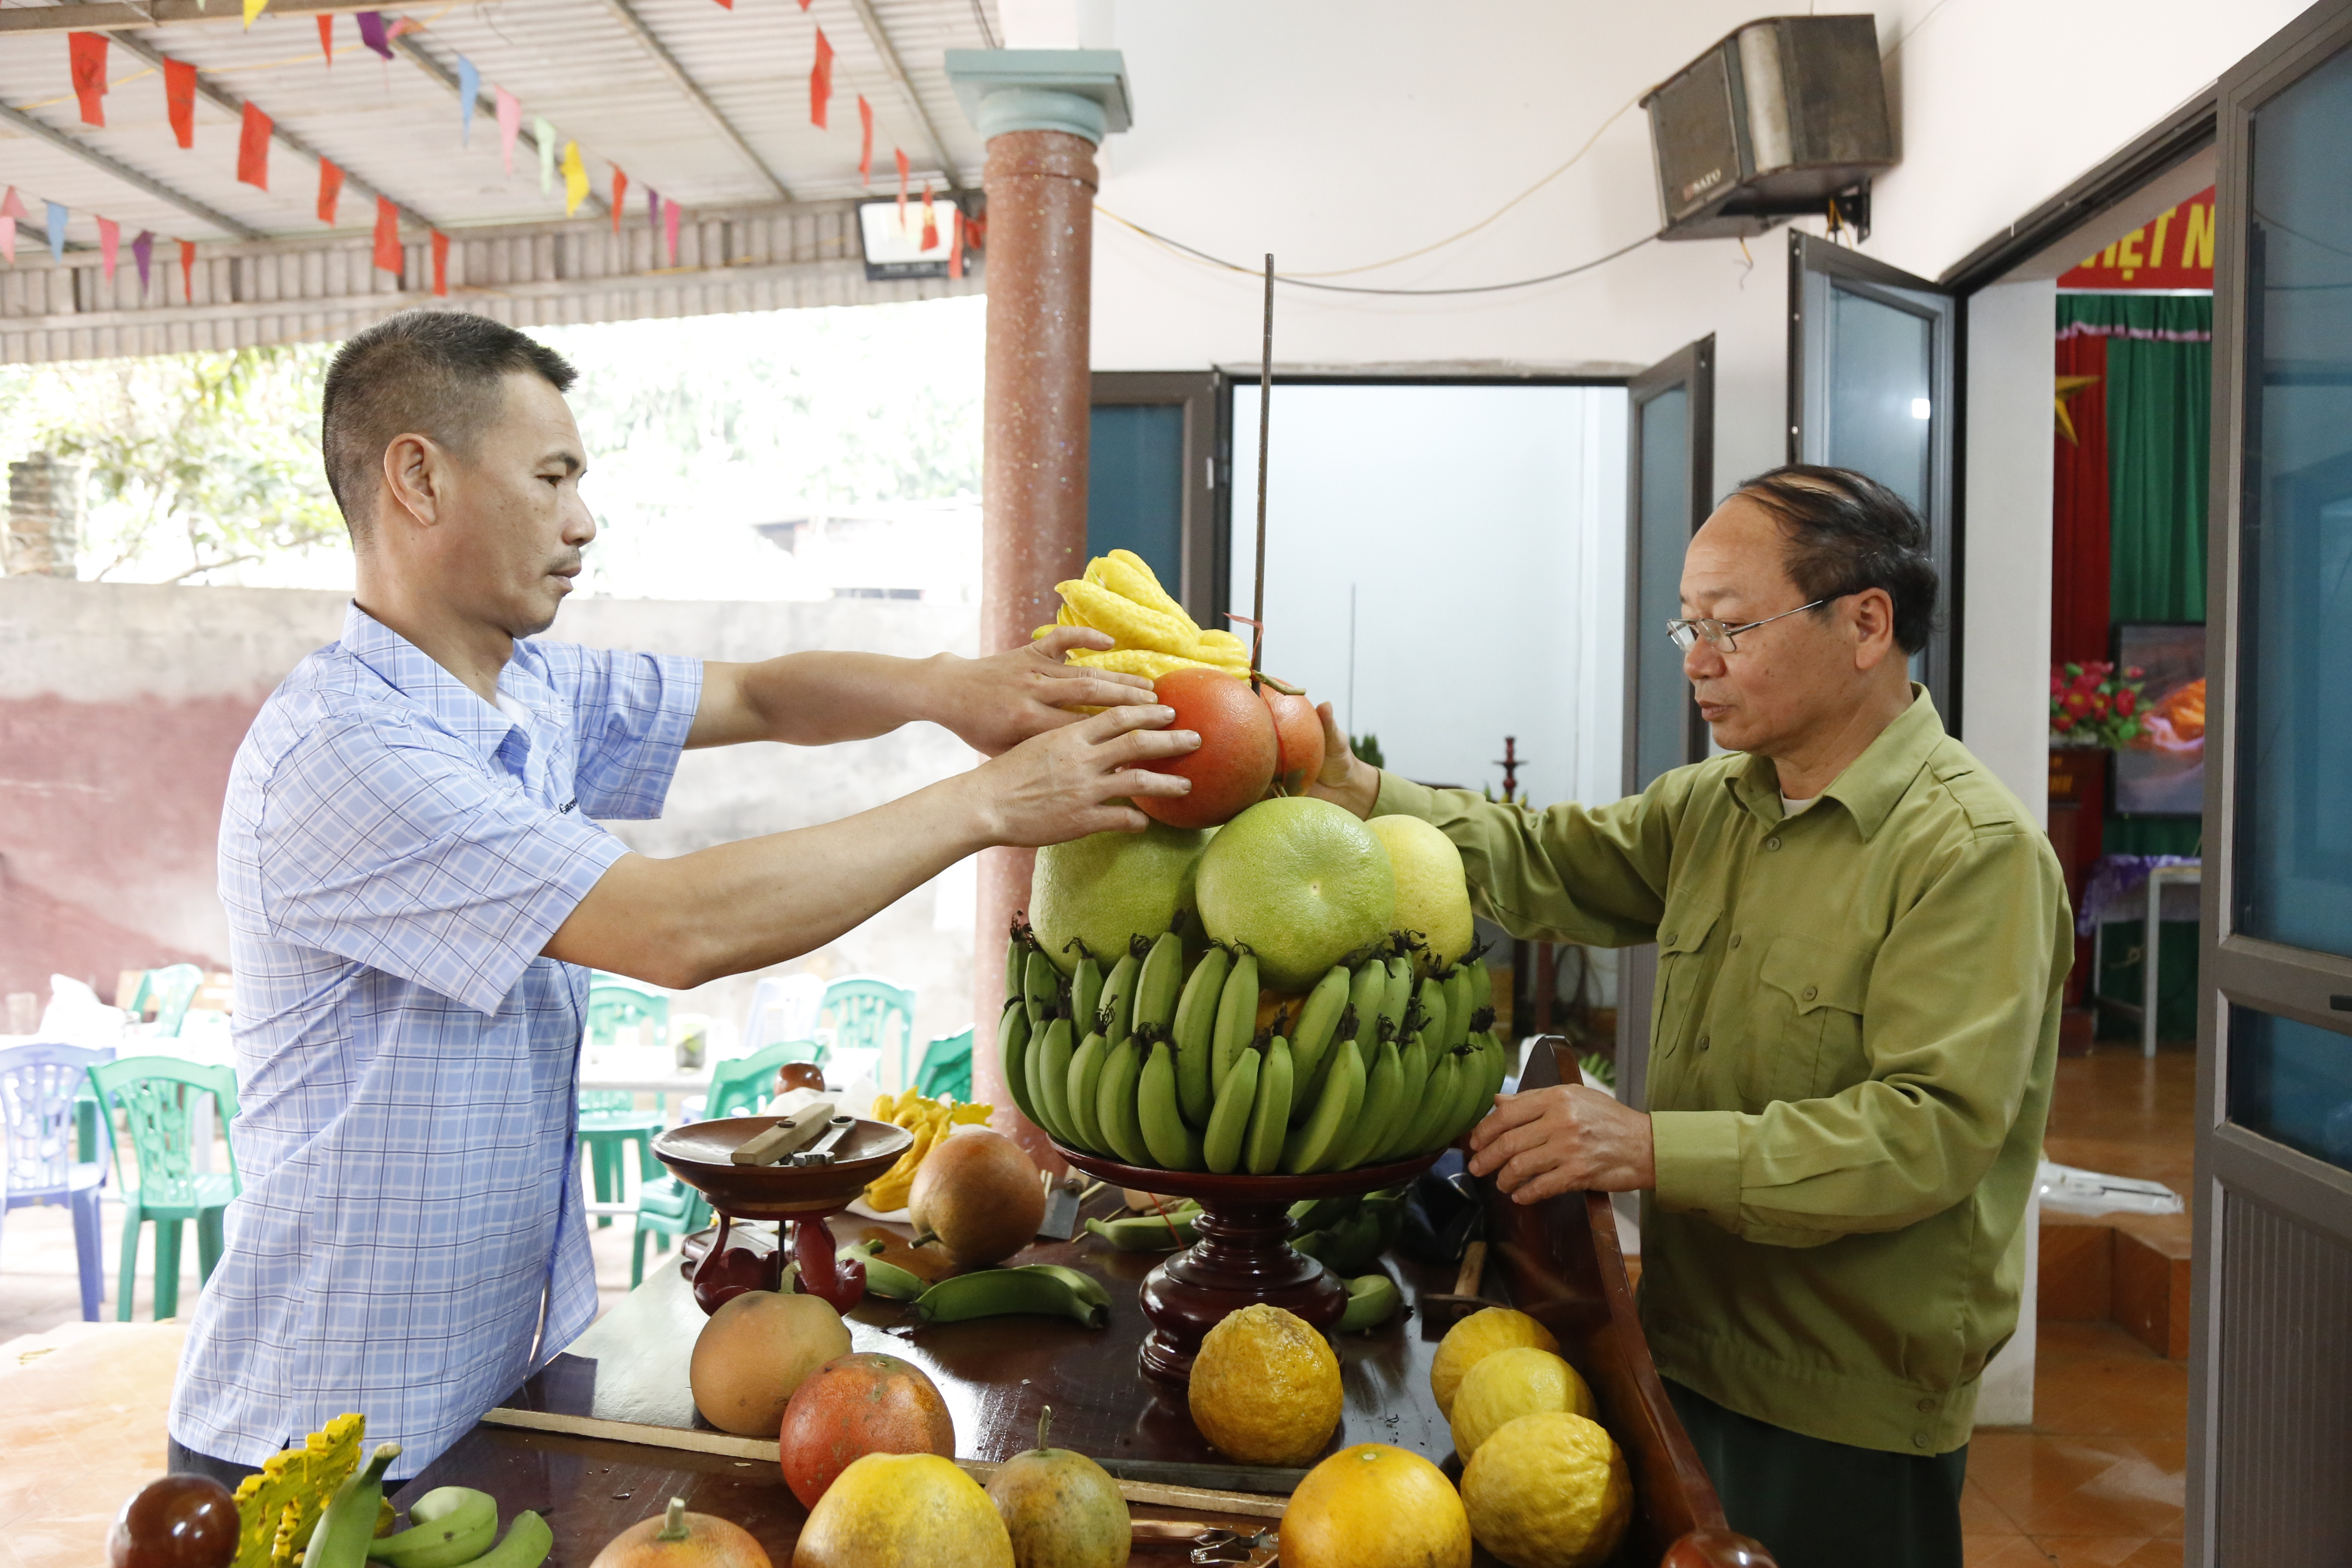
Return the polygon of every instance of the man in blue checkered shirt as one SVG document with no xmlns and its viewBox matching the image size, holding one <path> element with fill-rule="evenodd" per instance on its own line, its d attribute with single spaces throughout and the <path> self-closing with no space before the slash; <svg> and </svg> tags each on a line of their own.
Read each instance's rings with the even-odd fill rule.
<svg viewBox="0 0 2352 1568">
<path fill-rule="evenodd" d="M 578 490 L 587 457 L 563 395 L 575 374 L 559 355 L 503 325 L 468 314 L 406 312 L 360 333 L 337 355 L 324 388 L 322 441 L 327 475 L 354 542 L 358 584 L 339 640 L 307 658 L 266 702 L 236 757 L 223 816 L 220 884 L 232 927 L 241 1110 L 233 1131 L 247 1187 L 228 1212 L 226 1252 L 200 1299 L 169 1413 L 173 1467 L 233 1478 L 344 1411 L 364 1413 L 372 1437 L 403 1445 L 396 1478 L 422 1469 L 593 1318 L 597 1298 L 572 1154 L 577 1069 L 589 967 L 681 989 L 820 948 L 976 850 L 1145 826 L 1125 796 L 1182 794 L 1186 781 L 1141 766 L 1195 748 L 1141 680 L 1064 665 L 1066 649 L 1110 645 L 1100 633 L 1062 627 L 1030 647 L 975 659 L 810 652 L 745 665 L 531 641 L 552 624 L 597 529 Z M 682 748 L 765 741 L 813 744 L 876 736 L 919 719 L 940 723 L 991 759 L 971 771 L 846 820 L 660 859 L 630 852 L 597 821 L 658 816 Z"/>
</svg>

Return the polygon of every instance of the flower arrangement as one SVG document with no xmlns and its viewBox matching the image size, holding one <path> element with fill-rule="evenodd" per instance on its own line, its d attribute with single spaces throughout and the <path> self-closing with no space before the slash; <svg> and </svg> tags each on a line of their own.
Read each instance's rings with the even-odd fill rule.
<svg viewBox="0 0 2352 1568">
<path fill-rule="evenodd" d="M 2050 678 L 2052 744 L 2122 750 L 2143 734 L 2143 668 L 2128 667 L 2118 673 L 2115 665 L 2105 661 L 2053 665 Z"/>
</svg>

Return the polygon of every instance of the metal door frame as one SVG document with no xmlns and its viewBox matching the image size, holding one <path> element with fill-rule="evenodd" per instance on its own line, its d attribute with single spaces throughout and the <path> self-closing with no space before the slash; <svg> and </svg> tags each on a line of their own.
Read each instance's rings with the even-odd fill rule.
<svg viewBox="0 0 2352 1568">
<path fill-rule="evenodd" d="M 2352 1243 L 2352 1173 L 2231 1123 L 2228 1119 L 2229 1011 L 2233 1003 L 2344 1034 L 2347 1017 L 2336 1000 L 2352 994 L 2352 960 L 2240 935 L 2234 930 L 2239 764 L 2241 761 L 2240 641 L 2246 626 L 2243 535 L 2252 510 L 2243 477 L 2246 451 L 2259 443 L 2258 416 L 2248 409 L 2248 356 L 2260 352 L 2259 303 L 2248 291 L 2252 117 L 2261 106 L 2352 45 L 2352 0 L 2332 0 L 2301 16 L 2224 73 L 2219 89 L 2217 211 L 2231 215 L 2217 234 L 2214 302 L 2207 667 L 2211 692 L 2205 805 L 2209 858 L 2201 900 L 2201 966 L 2195 1166 L 2186 1539 L 2191 1563 L 2214 1561 L 2219 1478 L 2221 1283 L 2227 1191 L 2265 1204 L 2321 1234 Z"/>
<path fill-rule="evenodd" d="M 1961 572 L 1959 465 L 1965 347 L 1960 298 L 1955 290 L 1794 228 L 1790 232 L 1787 383 L 1787 461 L 1826 463 L 1823 446 L 1828 391 L 1825 378 L 1810 374 L 1814 364 L 1826 363 L 1828 311 L 1824 309 L 1832 284 L 1909 314 L 1927 317 L 1943 329 L 1931 335 L 1929 478 L 1925 519 L 1939 582 L 1938 603 L 1925 655 L 1924 681 L 1948 731 L 1961 733 Z M 1941 302 L 1930 308 L 1914 294 Z"/>
<path fill-rule="evenodd" d="M 1688 391 L 1688 533 L 1695 533 L 1714 509 L 1714 334 L 1707 334 L 1628 380 L 1624 689 L 1621 787 L 1630 796 L 1650 782 L 1640 777 L 1638 727 L 1642 637 L 1663 635 L 1663 628 L 1640 625 L 1642 567 L 1642 415 L 1646 404 L 1676 386 Z M 1616 1058 L 1620 1100 L 1638 1110 L 1646 1104 L 1646 1070 L 1656 958 L 1654 943 L 1618 950 Z M 1707 736 L 1685 682 L 1682 763 L 1701 761 L 1707 753 Z"/>
<path fill-rule="evenodd" d="M 1181 511 L 1180 552 L 1181 578 L 1174 596 L 1202 627 L 1221 624 L 1211 619 L 1223 569 L 1219 521 L 1221 425 L 1227 401 L 1222 395 L 1222 376 L 1212 372 L 1092 372 L 1090 379 L 1090 406 L 1180 405 L 1183 410 L 1184 489 Z"/>
</svg>

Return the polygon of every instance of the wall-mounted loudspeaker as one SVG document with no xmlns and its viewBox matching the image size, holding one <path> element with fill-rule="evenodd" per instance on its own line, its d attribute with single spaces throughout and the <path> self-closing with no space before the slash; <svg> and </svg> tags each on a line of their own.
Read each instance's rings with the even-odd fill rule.
<svg viewBox="0 0 2352 1568">
<path fill-rule="evenodd" d="M 1823 211 L 1838 198 L 1843 217 L 1866 225 L 1867 184 L 1871 174 L 1895 163 L 1874 19 L 1870 15 L 1766 17 L 1732 33 L 1643 99 L 1650 118 L 1665 239 L 1759 235 L 1782 216 Z"/>
</svg>

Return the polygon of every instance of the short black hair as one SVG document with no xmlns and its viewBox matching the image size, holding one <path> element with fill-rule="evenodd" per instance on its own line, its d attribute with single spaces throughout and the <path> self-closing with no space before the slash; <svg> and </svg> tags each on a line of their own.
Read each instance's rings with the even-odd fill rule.
<svg viewBox="0 0 2352 1568">
<path fill-rule="evenodd" d="M 1916 653 L 1927 645 L 1933 628 L 1940 578 L 1930 552 L 1928 529 L 1916 511 L 1900 495 L 1862 473 L 1834 467 L 1792 464 L 1746 479 L 1736 493 L 1759 504 L 1780 523 L 1788 538 L 1787 571 L 1805 601 L 1840 598 L 1876 587 L 1885 591 L 1892 603 L 1894 637 L 1906 653 Z"/>
<path fill-rule="evenodd" d="M 503 377 L 515 373 L 536 374 L 563 393 L 576 381 L 576 372 L 562 355 L 510 327 L 480 315 L 412 309 L 376 323 L 345 342 L 328 371 L 322 396 L 321 448 L 327 480 L 356 544 L 372 530 L 376 476 L 389 443 L 403 433 L 420 433 L 469 458 L 474 455 L 479 432 L 498 416 Z"/>
</svg>

